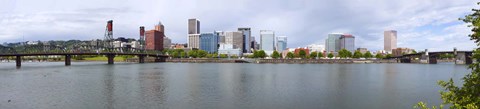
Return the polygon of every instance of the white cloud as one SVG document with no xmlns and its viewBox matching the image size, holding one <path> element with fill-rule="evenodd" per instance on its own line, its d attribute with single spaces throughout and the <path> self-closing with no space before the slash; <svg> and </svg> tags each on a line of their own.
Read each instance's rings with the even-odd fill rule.
<svg viewBox="0 0 480 109">
<path fill-rule="evenodd" d="M 82 39 L 103 38 L 106 20 L 114 19 L 114 37 L 120 36 L 136 38 L 138 34 L 138 27 L 144 25 L 148 29 L 152 29 L 154 24 L 160 21 L 165 25 L 166 35 L 171 38 L 173 42 L 186 42 L 187 24 L 187 18 L 200 18 L 202 32 L 211 32 L 215 30 L 235 31 L 239 27 L 252 27 L 252 36 L 259 36 L 259 30 L 267 29 L 276 31 L 276 35 L 284 35 L 289 37 L 289 47 L 305 46 L 312 43 L 322 43 L 329 32 L 343 32 L 355 35 L 357 40 L 357 47 L 366 47 L 372 50 L 383 49 L 383 30 L 394 29 L 399 32 L 399 46 L 420 49 L 439 47 L 446 49 L 455 47 L 469 49 L 475 46 L 468 38 L 469 29 L 463 26 L 457 19 L 470 12 L 476 3 L 470 0 L 448 0 L 440 2 L 435 0 L 400 0 L 396 1 L 386 0 L 272 0 L 161 0 L 129 1 L 100 1 L 96 0 L 68 1 L 46 0 L 39 1 L 31 0 L 2 0 L 0 6 L 0 41 L 21 41 L 23 36 L 28 40 Z"/>
</svg>

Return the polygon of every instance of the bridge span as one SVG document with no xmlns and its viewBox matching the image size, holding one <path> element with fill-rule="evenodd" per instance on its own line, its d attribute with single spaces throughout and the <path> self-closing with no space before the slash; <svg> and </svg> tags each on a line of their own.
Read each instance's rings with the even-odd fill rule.
<svg viewBox="0 0 480 109">
<path fill-rule="evenodd" d="M 22 59 L 22 57 L 27 56 L 64 56 L 65 65 L 68 66 L 72 65 L 71 64 L 71 60 L 72 56 L 86 55 L 93 56 L 91 55 L 102 56 L 106 56 L 108 60 L 108 64 L 114 64 L 114 60 L 115 56 L 120 55 L 126 55 L 137 56 L 139 60 L 138 62 L 140 63 L 144 63 L 146 57 L 153 57 L 155 58 L 155 62 L 165 62 L 166 58 L 168 58 L 168 56 L 166 55 L 154 53 L 127 53 L 107 52 L 97 52 L 93 53 L 89 52 L 91 53 L 23 53 L 5 54 L 1 54 L 0 52 L 0 57 L 15 57 L 16 65 L 17 67 L 21 67 Z"/>
<path fill-rule="evenodd" d="M 455 64 L 471 64 L 473 63 L 472 56 L 473 55 L 473 51 L 458 51 L 455 49 L 452 51 L 442 51 L 432 52 L 428 52 L 428 49 L 426 49 L 425 52 L 416 53 L 412 54 L 407 54 L 400 56 L 392 57 L 389 59 L 397 59 L 398 62 L 403 63 L 420 63 L 437 64 L 437 60 L 438 60 L 441 54 L 453 54 L 454 56 L 454 60 Z"/>
</svg>

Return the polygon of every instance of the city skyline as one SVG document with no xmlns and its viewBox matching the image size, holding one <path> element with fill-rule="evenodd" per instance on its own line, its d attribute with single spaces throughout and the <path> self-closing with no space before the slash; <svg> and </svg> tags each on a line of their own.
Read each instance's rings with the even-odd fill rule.
<svg viewBox="0 0 480 109">
<path fill-rule="evenodd" d="M 462 0 L 454 1 L 447 1 L 440 3 L 433 1 L 386 1 L 382 2 L 352 1 L 263 1 L 252 5 L 253 0 L 239 1 L 233 1 L 238 5 L 226 7 L 221 6 L 213 8 L 207 8 L 212 5 L 232 3 L 232 1 L 193 1 L 186 0 L 182 1 L 148 1 L 144 2 L 86 1 L 79 2 L 73 7 L 60 4 L 72 4 L 72 1 L 27 1 L 5 0 L 0 5 L 0 25 L 7 25 L 0 27 L 0 43 L 7 42 L 32 41 L 39 40 L 61 40 L 78 39 L 82 40 L 99 39 L 103 38 L 105 21 L 112 19 L 115 23 L 114 38 L 120 37 L 133 38 L 138 38 L 138 27 L 143 25 L 150 31 L 159 20 L 165 25 L 165 35 L 172 39 L 172 43 L 187 43 L 188 24 L 186 20 L 192 18 L 202 19 L 201 32 L 212 32 L 216 30 L 227 31 L 234 31 L 238 28 L 245 27 L 251 28 L 251 34 L 259 42 L 260 30 L 273 30 L 279 35 L 289 36 L 288 48 L 304 47 L 311 44 L 323 44 L 329 33 L 347 33 L 356 36 L 355 48 L 367 48 L 374 51 L 383 49 L 383 31 L 392 29 L 398 31 L 397 46 L 412 48 L 418 50 L 428 49 L 432 51 L 439 50 L 450 50 L 454 47 L 465 50 L 473 49 L 474 45 L 466 36 L 470 33 L 465 24 L 457 19 L 468 13 L 475 5 L 475 1 Z M 340 10 L 331 7 L 345 7 Z M 323 16 L 328 13 L 332 16 Z M 268 3 L 273 4 L 264 7 Z M 251 16 L 245 18 L 239 16 Z M 369 12 L 368 16 L 363 13 Z"/>
</svg>

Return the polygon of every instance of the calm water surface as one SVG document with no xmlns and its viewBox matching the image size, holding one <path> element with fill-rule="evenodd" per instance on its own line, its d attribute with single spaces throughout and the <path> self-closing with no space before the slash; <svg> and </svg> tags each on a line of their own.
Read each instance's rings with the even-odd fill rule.
<svg viewBox="0 0 480 109">
<path fill-rule="evenodd" d="M 209 109 L 214 108 L 243 109 L 247 108 L 268 109 L 353 109 L 406 109 L 410 108 L 419 101 L 425 101 L 431 104 L 440 104 L 440 99 L 438 91 L 442 89 L 435 82 L 439 80 L 446 80 L 453 77 L 457 80 L 469 72 L 465 65 L 441 64 L 432 65 L 424 64 L 256 64 L 178 63 L 153 63 L 145 64 L 123 63 L 112 65 L 107 65 L 103 62 L 73 62 L 71 66 L 63 66 L 64 63 L 23 63 L 20 69 L 15 69 L 15 63 L 0 63 L 0 108 L 5 109 L 19 108 L 52 109 L 64 109 L 123 108 L 127 109 L 142 108 L 163 108 L 180 109 L 203 108 Z"/>
</svg>

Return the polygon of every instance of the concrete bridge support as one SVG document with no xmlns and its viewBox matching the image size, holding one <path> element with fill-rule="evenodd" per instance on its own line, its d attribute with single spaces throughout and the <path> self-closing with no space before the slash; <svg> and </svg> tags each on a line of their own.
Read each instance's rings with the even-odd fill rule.
<svg viewBox="0 0 480 109">
<path fill-rule="evenodd" d="M 108 64 L 114 64 L 114 61 L 115 55 L 107 55 L 108 60 Z"/>
<path fill-rule="evenodd" d="M 65 64 L 66 66 L 70 66 L 71 64 L 71 55 L 65 55 Z"/>
<path fill-rule="evenodd" d="M 166 58 L 160 57 L 155 57 L 155 62 L 165 62 L 166 60 Z"/>
<path fill-rule="evenodd" d="M 144 63 L 145 61 L 145 56 L 143 55 L 138 55 L 139 61 L 139 63 Z"/>
<path fill-rule="evenodd" d="M 473 62 L 471 57 L 472 55 L 472 53 L 458 52 L 460 53 L 456 53 L 455 58 L 455 64 L 472 64 Z"/>
<path fill-rule="evenodd" d="M 428 63 L 431 64 L 437 64 L 437 56 L 435 55 L 430 55 L 428 59 Z"/>
<path fill-rule="evenodd" d="M 22 59 L 21 56 L 16 56 L 16 65 L 17 67 L 21 67 L 21 63 Z"/>
</svg>

